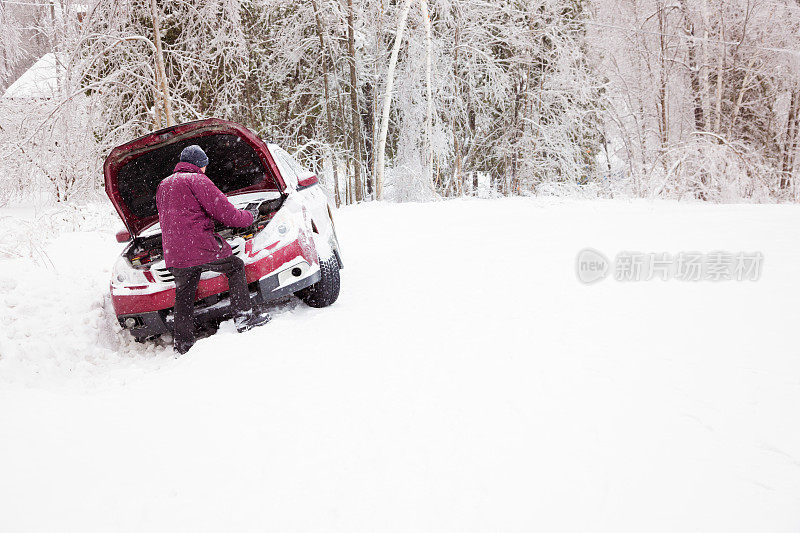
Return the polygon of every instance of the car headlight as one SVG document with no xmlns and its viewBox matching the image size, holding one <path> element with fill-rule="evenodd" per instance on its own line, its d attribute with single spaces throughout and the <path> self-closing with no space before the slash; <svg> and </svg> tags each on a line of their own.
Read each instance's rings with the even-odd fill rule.
<svg viewBox="0 0 800 533">
<path fill-rule="evenodd" d="M 143 271 L 132 268 L 125 257 L 120 256 L 117 260 L 112 271 L 112 282 L 116 284 L 146 285 L 149 283 L 144 274 Z"/>
<path fill-rule="evenodd" d="M 253 242 L 253 246 L 254 250 L 259 250 L 276 242 L 285 243 L 292 241 L 296 238 L 297 228 L 288 213 L 280 211 L 269 223 L 266 228 L 254 237 Z"/>
</svg>

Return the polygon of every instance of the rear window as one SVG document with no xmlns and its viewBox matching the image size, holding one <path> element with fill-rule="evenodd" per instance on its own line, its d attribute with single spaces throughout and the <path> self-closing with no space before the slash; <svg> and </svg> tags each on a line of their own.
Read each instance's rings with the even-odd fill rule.
<svg viewBox="0 0 800 533">
<path fill-rule="evenodd" d="M 190 138 L 157 148 L 138 157 L 120 168 L 117 178 L 119 191 L 123 201 L 136 217 L 146 217 L 156 215 L 157 211 L 155 198 L 157 187 L 162 180 L 172 174 L 175 166 L 179 161 L 181 151 L 187 146 L 197 144 L 205 151 L 209 159 L 209 165 L 205 173 L 223 193 L 227 194 L 239 190 L 263 184 L 268 189 L 277 189 L 253 147 L 236 134 L 216 134 L 207 136 Z"/>
</svg>

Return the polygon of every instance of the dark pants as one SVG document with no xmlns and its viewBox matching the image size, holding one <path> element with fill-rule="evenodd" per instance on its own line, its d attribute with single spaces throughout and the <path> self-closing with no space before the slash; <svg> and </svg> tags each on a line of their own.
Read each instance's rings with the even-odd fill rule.
<svg viewBox="0 0 800 533">
<path fill-rule="evenodd" d="M 231 256 L 193 267 L 169 269 L 175 278 L 176 288 L 176 294 L 174 312 L 174 344 L 188 346 L 195 342 L 194 321 L 193 317 L 195 297 L 202 271 L 211 271 L 223 273 L 227 276 L 228 280 L 232 311 L 237 315 L 244 314 L 252 309 L 244 268 L 244 263 L 239 257 Z"/>
</svg>

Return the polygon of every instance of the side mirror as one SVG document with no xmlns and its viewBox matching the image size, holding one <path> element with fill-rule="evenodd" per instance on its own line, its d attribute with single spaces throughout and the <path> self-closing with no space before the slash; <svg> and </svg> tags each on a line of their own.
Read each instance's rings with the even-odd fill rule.
<svg viewBox="0 0 800 533">
<path fill-rule="evenodd" d="M 131 236 L 130 232 L 126 229 L 124 229 L 117 232 L 116 237 L 117 242 L 122 243 L 123 243 L 127 242 L 131 240 Z"/>
<path fill-rule="evenodd" d="M 313 175 L 299 180 L 298 183 L 297 190 L 301 190 L 309 187 L 318 183 L 318 179 L 316 175 Z"/>
</svg>

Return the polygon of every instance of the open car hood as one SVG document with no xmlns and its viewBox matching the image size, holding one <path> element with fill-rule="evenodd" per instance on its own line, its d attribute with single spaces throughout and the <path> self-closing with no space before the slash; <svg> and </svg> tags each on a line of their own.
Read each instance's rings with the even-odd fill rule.
<svg viewBox="0 0 800 533">
<path fill-rule="evenodd" d="M 104 162 L 105 191 L 132 236 L 137 236 L 146 228 L 158 220 L 155 197 L 158 185 L 165 178 L 172 174 L 181 152 L 187 145 L 198 144 L 207 153 L 210 162 L 205 174 L 227 195 L 263 191 L 283 192 L 286 187 L 275 162 L 266 144 L 252 132 L 238 124 L 220 119 L 208 119 L 179 125 L 157 131 L 113 149 Z"/>
</svg>

